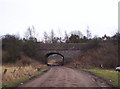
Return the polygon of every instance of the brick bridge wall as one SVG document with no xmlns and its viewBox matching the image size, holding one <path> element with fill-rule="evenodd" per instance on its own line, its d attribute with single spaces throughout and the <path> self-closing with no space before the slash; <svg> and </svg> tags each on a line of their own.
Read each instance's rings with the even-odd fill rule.
<svg viewBox="0 0 120 89">
<path fill-rule="evenodd" d="M 80 58 L 81 52 L 81 44 L 69 44 L 65 43 L 67 44 L 61 43 L 56 44 L 58 43 L 54 44 L 39 44 L 38 47 L 39 45 L 39 50 L 41 54 L 42 58 L 48 59 L 46 58 L 46 54 L 47 55 L 51 53 L 58 53 L 64 56 L 64 60 L 73 60 L 78 58 L 79 56 Z"/>
</svg>

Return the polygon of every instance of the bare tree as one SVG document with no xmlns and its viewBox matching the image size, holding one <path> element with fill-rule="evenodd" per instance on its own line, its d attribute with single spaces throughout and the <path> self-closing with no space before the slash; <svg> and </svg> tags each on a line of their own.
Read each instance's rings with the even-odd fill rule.
<svg viewBox="0 0 120 89">
<path fill-rule="evenodd" d="M 62 43 L 62 36 L 60 28 L 58 28 L 58 32 L 59 38 L 59 42 Z"/>
<path fill-rule="evenodd" d="M 44 32 L 44 42 L 47 43 L 48 43 L 48 39 L 49 39 L 47 32 Z"/>
<path fill-rule="evenodd" d="M 69 38 L 67 32 L 65 30 L 65 36 L 64 40 L 67 44 L 69 40 Z"/>
<path fill-rule="evenodd" d="M 50 37 L 51 39 L 51 43 L 55 42 L 54 41 L 55 33 L 54 35 L 54 30 L 52 28 Z"/>
<path fill-rule="evenodd" d="M 28 27 L 27 31 L 25 33 L 25 39 L 29 39 L 32 35 L 32 31 L 30 27 Z"/>
<path fill-rule="evenodd" d="M 25 39 L 30 40 L 30 39 L 35 40 L 37 40 L 35 36 L 36 36 L 36 34 L 34 26 L 30 26 L 32 27 L 28 27 L 27 31 L 25 33 Z"/>
<path fill-rule="evenodd" d="M 92 38 L 92 35 L 89 29 L 89 26 L 87 26 L 87 31 L 86 29 L 87 37 L 88 39 Z"/>
</svg>

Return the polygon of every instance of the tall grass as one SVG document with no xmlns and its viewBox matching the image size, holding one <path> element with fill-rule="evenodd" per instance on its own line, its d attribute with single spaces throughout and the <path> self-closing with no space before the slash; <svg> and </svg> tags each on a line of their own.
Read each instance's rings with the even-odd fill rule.
<svg viewBox="0 0 120 89">
<path fill-rule="evenodd" d="M 4 84 L 17 80 L 15 79 L 20 79 L 26 76 L 31 76 L 37 73 L 38 72 L 43 70 L 44 69 L 49 68 L 47 66 L 40 63 L 36 61 L 31 59 L 28 57 L 24 57 L 26 56 L 22 57 L 23 58 L 15 63 L 17 64 L 4 64 L 2 67 L 2 74 L 1 72 L 2 76 L 2 84 Z"/>
</svg>

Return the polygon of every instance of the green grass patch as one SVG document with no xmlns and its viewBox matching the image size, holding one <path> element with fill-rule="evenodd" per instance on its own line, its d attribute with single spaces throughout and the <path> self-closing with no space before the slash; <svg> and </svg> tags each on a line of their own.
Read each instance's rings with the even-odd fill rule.
<svg viewBox="0 0 120 89">
<path fill-rule="evenodd" d="M 12 87 L 16 87 L 17 85 L 30 79 L 42 74 L 48 71 L 50 69 L 48 68 L 44 69 L 43 69 L 31 76 L 24 76 L 23 78 L 17 79 L 15 81 L 4 84 L 2 84 L 2 87 L 3 89 Z"/>
<path fill-rule="evenodd" d="M 119 78 L 120 74 L 120 72 L 116 72 L 115 70 L 109 69 L 82 69 L 80 70 L 87 71 L 88 71 L 96 75 L 97 76 L 101 77 L 106 80 L 108 81 L 108 83 L 113 85 L 114 86 L 120 87 L 120 82 L 119 84 L 120 80 L 120 76 Z"/>
</svg>

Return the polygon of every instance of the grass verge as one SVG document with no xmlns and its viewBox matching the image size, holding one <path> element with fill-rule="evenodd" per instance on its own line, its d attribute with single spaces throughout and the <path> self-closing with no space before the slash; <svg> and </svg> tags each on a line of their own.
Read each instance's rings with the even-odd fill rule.
<svg viewBox="0 0 120 89">
<path fill-rule="evenodd" d="M 24 78 L 16 79 L 15 81 L 4 84 L 2 84 L 2 87 L 3 89 L 11 87 L 15 87 L 19 85 L 19 84 L 24 82 L 35 77 L 44 73 L 48 71 L 49 70 L 48 66 L 46 69 L 43 69 L 36 73 L 31 76 L 27 76 L 29 75 L 22 77 Z"/>
<path fill-rule="evenodd" d="M 120 72 L 116 72 L 115 70 L 109 69 L 82 69 L 80 70 L 91 72 L 92 74 L 96 74 L 95 75 L 100 77 L 106 80 L 107 80 L 108 83 L 116 87 L 120 87 L 120 82 L 119 84 L 120 80 Z"/>
</svg>

